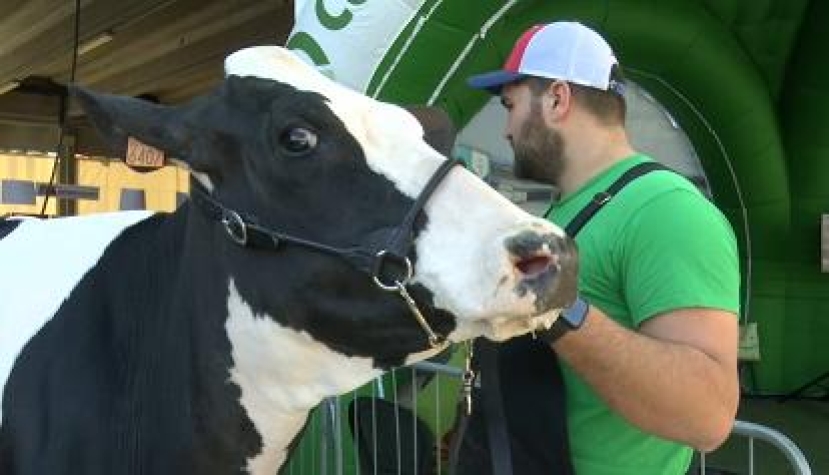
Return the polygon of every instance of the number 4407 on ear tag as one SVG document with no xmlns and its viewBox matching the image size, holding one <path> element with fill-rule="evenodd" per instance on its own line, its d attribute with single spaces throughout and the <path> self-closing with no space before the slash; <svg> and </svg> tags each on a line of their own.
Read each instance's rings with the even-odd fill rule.
<svg viewBox="0 0 829 475">
<path fill-rule="evenodd" d="M 127 152 L 125 161 L 128 166 L 137 168 L 152 169 L 162 168 L 164 165 L 164 152 L 156 148 L 146 144 L 132 137 L 128 137 Z"/>
</svg>

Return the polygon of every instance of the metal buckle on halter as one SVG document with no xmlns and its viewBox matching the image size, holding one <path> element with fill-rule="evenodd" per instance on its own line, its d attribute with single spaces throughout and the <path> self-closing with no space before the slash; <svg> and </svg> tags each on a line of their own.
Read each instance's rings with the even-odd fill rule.
<svg viewBox="0 0 829 475">
<path fill-rule="evenodd" d="M 386 291 L 393 291 L 398 290 L 398 285 L 402 283 L 404 285 L 409 282 L 413 275 L 413 270 L 412 265 L 407 256 L 403 258 L 402 263 L 405 267 L 405 274 L 402 279 L 395 279 L 392 284 L 388 284 L 382 281 L 380 274 L 383 268 L 383 262 L 385 262 L 387 256 L 391 256 L 387 250 L 382 250 L 376 254 L 377 265 L 375 267 L 373 278 L 374 281 L 377 286 Z"/>
<path fill-rule="evenodd" d="M 221 221 L 224 226 L 227 233 L 233 241 L 242 246 L 246 245 L 248 240 L 247 225 L 238 213 L 229 209 L 223 210 Z"/>
<path fill-rule="evenodd" d="M 446 338 L 436 333 L 431 327 L 417 306 L 416 302 L 414 300 L 409 294 L 404 284 L 400 282 L 397 282 L 397 290 L 408 306 L 416 320 L 427 335 L 429 343 L 432 348 L 438 348 L 446 345 Z"/>
</svg>

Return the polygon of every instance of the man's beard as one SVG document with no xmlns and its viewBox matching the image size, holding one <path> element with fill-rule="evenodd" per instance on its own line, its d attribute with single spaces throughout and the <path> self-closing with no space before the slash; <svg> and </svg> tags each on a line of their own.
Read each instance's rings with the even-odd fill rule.
<svg viewBox="0 0 829 475">
<path fill-rule="evenodd" d="M 534 101 L 531 106 L 530 117 L 524 121 L 517 136 L 511 142 L 514 153 L 514 173 L 517 178 L 533 180 L 554 185 L 558 185 L 564 166 L 563 152 L 564 140 L 560 132 L 546 128 L 542 119 L 540 101 Z"/>
</svg>

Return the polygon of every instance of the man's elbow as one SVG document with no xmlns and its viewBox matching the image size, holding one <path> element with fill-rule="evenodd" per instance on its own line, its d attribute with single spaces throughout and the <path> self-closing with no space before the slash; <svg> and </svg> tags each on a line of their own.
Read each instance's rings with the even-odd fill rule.
<svg viewBox="0 0 829 475">
<path fill-rule="evenodd" d="M 691 445 L 697 450 L 704 453 L 712 452 L 721 446 L 729 437 L 733 428 L 735 418 L 733 413 L 731 414 L 724 413 L 724 414 L 708 418 L 707 422 L 704 427 L 698 433 L 698 437 Z"/>
<path fill-rule="evenodd" d="M 697 432 L 698 437 L 691 446 L 704 453 L 713 451 L 720 447 L 728 438 L 732 432 L 738 409 L 740 398 L 739 386 L 736 377 L 729 380 L 729 389 L 720 399 L 709 402 L 708 409 L 703 417 L 697 419 L 702 423 Z"/>
</svg>

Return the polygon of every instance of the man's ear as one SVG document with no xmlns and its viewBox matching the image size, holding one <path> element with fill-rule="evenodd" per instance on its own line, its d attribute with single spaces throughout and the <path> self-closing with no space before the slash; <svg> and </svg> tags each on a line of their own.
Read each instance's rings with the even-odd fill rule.
<svg viewBox="0 0 829 475">
<path fill-rule="evenodd" d="M 555 108 L 563 103 L 563 97 L 569 90 L 565 82 L 555 80 L 557 81 L 551 81 L 544 92 L 545 97 L 551 107 Z"/>
<path fill-rule="evenodd" d="M 559 117 L 568 112 L 570 108 L 572 95 L 572 90 L 566 82 L 557 80 L 550 83 L 544 92 L 544 98 L 545 104 L 549 110 L 553 115 L 554 118 Z"/>
</svg>

